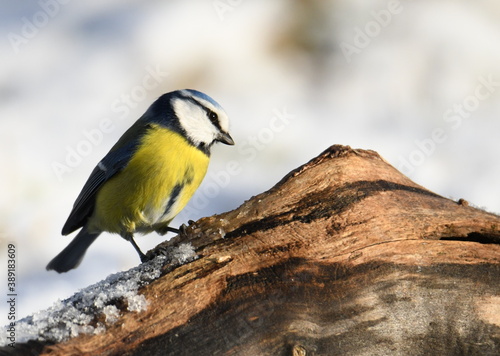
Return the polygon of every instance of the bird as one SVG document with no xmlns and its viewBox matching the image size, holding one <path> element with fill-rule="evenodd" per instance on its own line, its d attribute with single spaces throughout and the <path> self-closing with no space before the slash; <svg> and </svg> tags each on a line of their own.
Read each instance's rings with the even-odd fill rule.
<svg viewBox="0 0 500 356">
<path fill-rule="evenodd" d="M 77 198 L 62 230 L 62 235 L 67 235 L 81 228 L 70 244 L 48 263 L 46 269 L 62 273 L 78 267 L 89 247 L 102 232 L 116 233 L 131 243 L 143 262 L 148 260 L 134 240 L 134 233 L 144 233 L 157 232 L 162 235 L 170 231 L 179 233 L 179 229 L 169 227 L 170 222 L 186 205 L 201 183 L 208 169 L 211 147 L 216 141 L 228 145 L 234 145 L 234 141 L 228 131 L 229 121 L 226 112 L 214 99 L 199 91 L 191 89 L 184 89 L 162 94 L 146 111 L 120 138 L 93 170 Z"/>
</svg>

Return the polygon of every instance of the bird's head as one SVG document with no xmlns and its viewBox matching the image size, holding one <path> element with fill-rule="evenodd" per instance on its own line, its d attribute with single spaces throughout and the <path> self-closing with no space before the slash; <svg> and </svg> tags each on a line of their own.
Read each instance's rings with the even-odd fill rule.
<svg viewBox="0 0 500 356">
<path fill-rule="evenodd" d="M 185 89 L 168 93 L 161 96 L 156 102 L 152 104 L 145 117 L 149 121 L 154 121 L 166 126 L 179 132 L 192 144 L 208 153 L 211 145 L 215 142 L 221 142 L 228 145 L 234 145 L 234 141 L 228 132 L 229 126 L 228 116 L 221 106 L 217 102 L 207 95 L 198 91 L 189 89 Z"/>
</svg>

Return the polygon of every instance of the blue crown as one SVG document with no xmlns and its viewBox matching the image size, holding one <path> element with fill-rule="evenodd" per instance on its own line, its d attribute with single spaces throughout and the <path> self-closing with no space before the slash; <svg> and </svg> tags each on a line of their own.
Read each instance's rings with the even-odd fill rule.
<svg viewBox="0 0 500 356">
<path fill-rule="evenodd" d="M 216 107 L 220 109 L 222 109 L 222 107 L 213 99 L 209 96 L 202 92 L 196 90 L 190 89 L 184 89 L 187 91 L 192 95 L 201 99 L 205 100 L 209 102 Z"/>
</svg>

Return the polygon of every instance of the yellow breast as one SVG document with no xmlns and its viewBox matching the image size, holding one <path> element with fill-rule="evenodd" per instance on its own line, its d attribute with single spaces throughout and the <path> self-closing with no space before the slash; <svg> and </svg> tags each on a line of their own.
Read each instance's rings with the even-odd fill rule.
<svg viewBox="0 0 500 356">
<path fill-rule="evenodd" d="M 105 183 L 97 194 L 95 210 L 89 221 L 89 228 L 98 230 L 118 233 L 139 231 L 146 232 L 152 231 L 159 227 L 167 225 L 185 206 L 199 186 L 205 175 L 208 167 L 209 157 L 203 152 L 189 144 L 187 140 L 179 134 L 157 125 L 151 128 L 144 136 L 136 152 L 128 164 L 122 171 Z"/>
</svg>

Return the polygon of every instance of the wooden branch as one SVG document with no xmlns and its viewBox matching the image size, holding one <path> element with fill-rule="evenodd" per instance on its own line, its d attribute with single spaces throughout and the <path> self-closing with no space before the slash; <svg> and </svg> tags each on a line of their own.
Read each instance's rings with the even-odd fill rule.
<svg viewBox="0 0 500 356">
<path fill-rule="evenodd" d="M 500 217 L 471 207 L 464 201 L 456 202 L 442 197 L 412 182 L 372 151 L 357 150 L 337 145 L 287 175 L 275 187 L 247 201 L 236 210 L 202 219 L 188 228 L 188 238 L 177 237 L 160 245 L 159 249 L 168 250 L 187 240 L 195 247 L 199 259 L 177 267 L 165 265 L 163 276 L 140 290 L 150 303 L 146 312 L 134 313 L 123 310 L 121 318 L 99 335 L 83 335 L 55 345 L 45 345 L 42 354 L 59 355 L 87 354 L 96 355 L 466 355 L 500 355 Z"/>
</svg>

